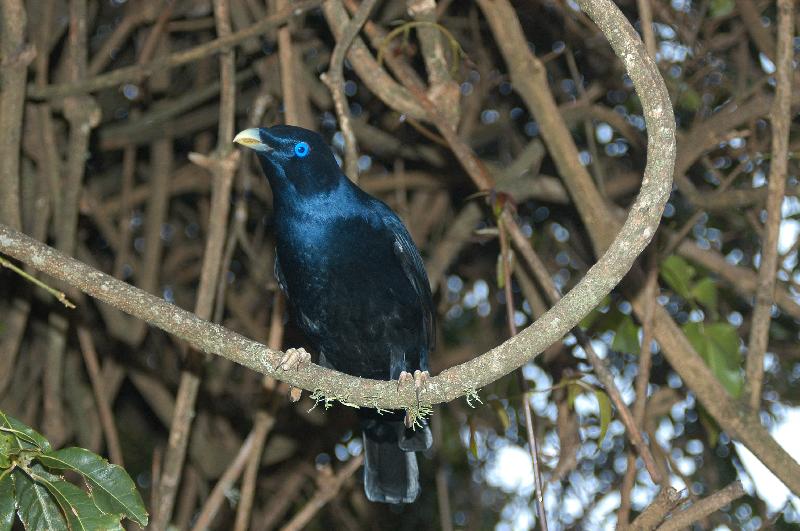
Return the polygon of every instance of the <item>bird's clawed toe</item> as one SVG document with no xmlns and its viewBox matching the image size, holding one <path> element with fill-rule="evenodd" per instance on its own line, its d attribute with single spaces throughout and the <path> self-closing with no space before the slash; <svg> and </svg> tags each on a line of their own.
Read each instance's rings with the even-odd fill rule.
<svg viewBox="0 0 800 531">
<path fill-rule="evenodd" d="M 430 375 L 428 371 L 424 371 L 416 370 L 413 375 L 414 385 L 417 396 L 417 400 L 419 401 L 419 397 L 421 390 L 425 389 L 427 385 Z"/>
<path fill-rule="evenodd" d="M 311 357 L 309 353 L 302 348 L 291 348 L 286 350 L 284 355 L 279 362 L 278 367 L 285 371 L 292 369 L 296 370 L 306 363 L 310 363 Z"/>
<path fill-rule="evenodd" d="M 398 377 L 397 390 L 400 390 L 401 385 L 411 382 L 415 381 L 414 376 L 410 373 L 406 371 L 402 371 Z"/>
<path fill-rule="evenodd" d="M 425 389 L 430 376 L 428 371 L 415 370 L 413 374 L 405 371 L 402 371 L 398 379 L 398 390 L 399 392 L 401 384 L 413 382 L 417 401 L 417 405 L 419 408 L 421 391 Z M 411 415 L 407 411 L 404 421 L 405 426 L 408 428 L 412 427 L 414 421 Z"/>
</svg>

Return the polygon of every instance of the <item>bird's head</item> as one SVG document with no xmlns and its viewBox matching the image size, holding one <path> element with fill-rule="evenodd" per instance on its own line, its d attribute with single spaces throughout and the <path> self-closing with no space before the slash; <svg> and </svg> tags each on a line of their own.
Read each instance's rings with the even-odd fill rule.
<svg viewBox="0 0 800 531">
<path fill-rule="evenodd" d="M 318 133 L 300 127 L 285 125 L 278 125 L 268 128 L 253 128 L 244 130 L 237 134 L 233 141 L 255 151 L 263 169 L 276 195 L 299 193 L 302 197 L 325 192 L 335 188 L 344 177 L 329 147 Z"/>
</svg>

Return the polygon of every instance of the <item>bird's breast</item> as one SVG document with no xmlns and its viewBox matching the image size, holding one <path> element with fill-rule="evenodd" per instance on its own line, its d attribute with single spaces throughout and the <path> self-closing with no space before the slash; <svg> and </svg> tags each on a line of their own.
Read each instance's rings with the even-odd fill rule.
<svg viewBox="0 0 800 531">
<path fill-rule="evenodd" d="M 390 298 L 399 304 L 415 304 L 415 295 L 395 254 L 393 235 L 372 219 L 358 215 L 329 218 L 323 222 L 318 219 L 297 220 L 279 236 L 278 253 L 283 273 L 289 285 L 290 297 L 294 298 L 293 290 L 306 298 L 316 298 L 320 304 L 347 304 L 347 297 L 357 299 Z"/>
</svg>

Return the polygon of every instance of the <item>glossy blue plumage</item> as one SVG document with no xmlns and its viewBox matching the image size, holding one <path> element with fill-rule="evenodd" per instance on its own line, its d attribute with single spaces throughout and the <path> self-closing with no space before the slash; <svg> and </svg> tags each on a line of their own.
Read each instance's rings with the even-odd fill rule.
<svg viewBox="0 0 800 531">
<path fill-rule="evenodd" d="M 376 379 L 397 379 L 402 371 L 428 370 L 428 354 L 434 343 L 434 315 L 429 284 L 419 253 L 401 221 L 387 205 L 364 192 L 343 175 L 329 148 L 317 133 L 291 126 L 276 126 L 257 130 L 265 149 L 255 148 L 274 193 L 277 247 L 276 276 L 287 297 L 291 316 L 320 355 L 321 363 L 352 375 Z M 417 466 L 413 451 L 430 447 L 430 434 L 427 428 L 414 434 L 403 428 L 400 414 L 389 414 L 380 418 L 365 412 L 362 424 L 365 434 L 365 486 L 369 499 L 394 503 L 414 501 L 419 491 Z"/>
</svg>

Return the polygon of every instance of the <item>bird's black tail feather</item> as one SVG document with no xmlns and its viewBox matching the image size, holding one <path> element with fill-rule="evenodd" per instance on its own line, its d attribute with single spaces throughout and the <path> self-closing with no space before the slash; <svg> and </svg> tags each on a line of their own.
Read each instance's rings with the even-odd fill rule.
<svg viewBox="0 0 800 531">
<path fill-rule="evenodd" d="M 418 467 L 415 452 L 429 449 L 432 441 L 430 430 L 425 426 L 414 431 L 407 429 L 401 420 L 379 420 L 370 418 L 362 420 L 365 456 L 364 467 L 364 475 L 365 491 L 368 499 L 374 502 L 395 503 L 412 503 L 417 497 L 420 491 Z"/>
</svg>

